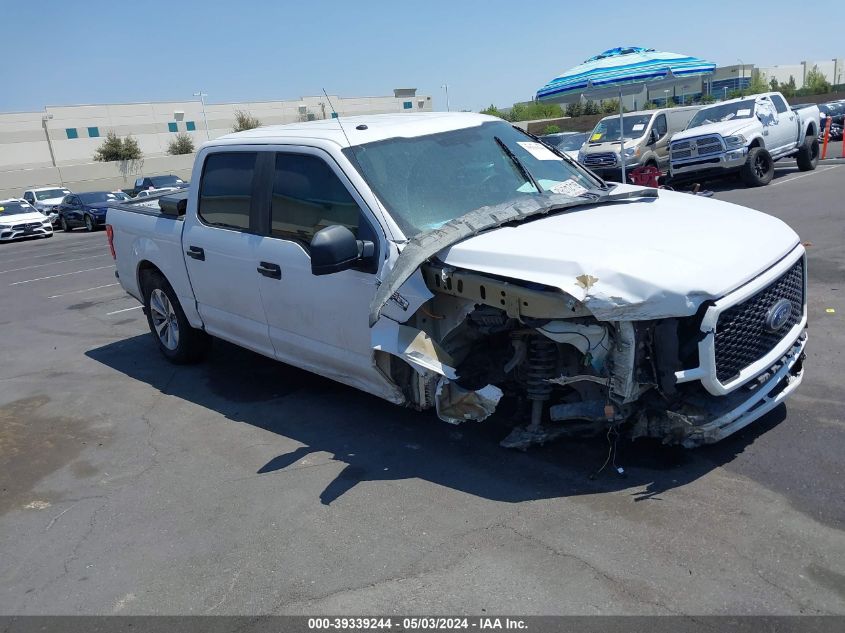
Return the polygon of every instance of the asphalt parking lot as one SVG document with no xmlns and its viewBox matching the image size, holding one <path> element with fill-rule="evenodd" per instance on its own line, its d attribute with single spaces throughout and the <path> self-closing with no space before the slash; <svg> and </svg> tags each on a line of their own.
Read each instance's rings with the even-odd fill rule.
<svg viewBox="0 0 845 633">
<path fill-rule="evenodd" d="M 494 423 L 455 427 L 220 342 L 205 365 L 175 368 L 158 356 L 139 306 L 118 287 L 104 233 L 58 233 L 52 239 L 0 245 L 0 324 L 3 335 L 0 377 L 0 614 L 375 614 L 379 613 L 660 614 L 845 614 L 845 419 L 843 415 L 845 242 L 844 165 L 823 165 L 805 174 L 786 163 L 768 188 L 749 190 L 734 182 L 713 185 L 716 197 L 771 213 L 792 225 L 808 245 L 810 285 L 810 339 L 805 383 L 787 405 L 720 444 L 695 450 L 667 449 L 641 442 L 621 445 L 618 462 L 627 470 L 624 478 L 613 472 L 589 479 L 608 453 L 604 440 L 565 441 L 520 454 L 497 446 L 505 431 Z"/>
</svg>

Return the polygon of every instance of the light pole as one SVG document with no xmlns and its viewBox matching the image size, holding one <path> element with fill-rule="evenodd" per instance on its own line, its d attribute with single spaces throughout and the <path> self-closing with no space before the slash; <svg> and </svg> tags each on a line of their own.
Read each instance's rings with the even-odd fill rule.
<svg viewBox="0 0 845 633">
<path fill-rule="evenodd" d="M 668 89 L 664 89 L 664 107 L 668 107 L 668 95 L 669 91 Z"/>
<path fill-rule="evenodd" d="M 205 108 L 205 104 L 204 100 L 209 94 L 199 91 L 201 92 L 193 93 L 193 96 L 200 97 L 202 106 L 202 112 L 207 136 L 207 140 L 210 140 L 210 136 L 207 118 Z"/>
<path fill-rule="evenodd" d="M 724 94 L 723 100 L 727 100 L 727 86 L 725 86 L 724 88 L 723 86 Z"/>
<path fill-rule="evenodd" d="M 445 94 L 447 111 L 448 113 L 450 111 L 449 94 L 449 87 L 447 83 L 441 84 L 441 88 L 445 90 Z"/>
<path fill-rule="evenodd" d="M 47 121 L 54 118 L 52 114 L 46 114 L 41 117 L 43 127 L 45 134 L 52 163 L 57 170 L 59 176 L 60 184 L 64 186 L 63 178 L 55 157 L 53 148 L 47 125 Z"/>
<path fill-rule="evenodd" d="M 739 87 L 740 90 L 744 90 L 744 63 L 742 59 L 738 58 L 737 59 L 740 63 L 740 67 L 741 79 Z"/>
</svg>

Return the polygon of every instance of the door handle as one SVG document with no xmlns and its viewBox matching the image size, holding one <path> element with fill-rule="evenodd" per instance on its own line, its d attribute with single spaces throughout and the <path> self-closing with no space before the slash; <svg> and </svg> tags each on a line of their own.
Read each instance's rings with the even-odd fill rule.
<svg viewBox="0 0 845 633">
<path fill-rule="evenodd" d="M 190 246 L 186 252 L 187 255 L 192 258 L 201 261 L 205 261 L 204 249 L 200 248 L 201 247 Z"/>
<path fill-rule="evenodd" d="M 281 279 L 282 275 L 280 266 L 277 264 L 265 262 L 260 262 L 260 264 L 257 268 L 257 272 L 266 277 L 277 279 Z"/>
</svg>

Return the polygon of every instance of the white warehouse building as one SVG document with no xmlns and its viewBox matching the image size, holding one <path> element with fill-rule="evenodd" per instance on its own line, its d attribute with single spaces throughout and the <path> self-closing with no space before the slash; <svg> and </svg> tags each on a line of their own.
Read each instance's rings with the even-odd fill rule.
<svg viewBox="0 0 845 633">
<path fill-rule="evenodd" d="M 303 97 L 295 100 L 214 104 L 204 105 L 199 101 L 63 106 L 46 106 L 43 112 L 0 113 L 0 198 L 19 196 L 25 188 L 61 184 L 77 191 L 130 187 L 136 176 L 170 172 L 188 178 L 194 156 L 168 156 L 167 147 L 177 133 L 189 133 L 197 148 L 207 140 L 231 133 L 237 110 L 247 112 L 265 125 L 279 124 L 355 115 L 400 112 L 430 112 L 433 108 L 432 97 L 419 95 L 412 89 L 395 89 L 392 96 L 347 98 L 336 96 Z M 93 162 L 94 153 L 111 130 L 121 137 L 132 135 L 139 143 L 144 158 L 131 164 Z"/>
</svg>

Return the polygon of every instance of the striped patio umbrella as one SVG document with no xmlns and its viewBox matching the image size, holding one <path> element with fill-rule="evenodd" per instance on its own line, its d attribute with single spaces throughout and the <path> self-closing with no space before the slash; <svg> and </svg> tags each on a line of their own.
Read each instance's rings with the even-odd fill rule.
<svg viewBox="0 0 845 633">
<path fill-rule="evenodd" d="M 639 93 L 645 83 L 658 82 L 682 78 L 706 75 L 713 72 L 715 64 L 698 58 L 639 47 L 620 47 L 605 51 L 574 67 L 550 81 L 537 91 L 537 101 L 564 103 L 576 102 L 582 98 L 599 99 L 618 97 L 620 102 L 620 142 L 624 143 L 622 136 L 622 95 Z M 624 153 L 619 147 L 622 166 L 622 181 L 625 181 Z"/>
</svg>

